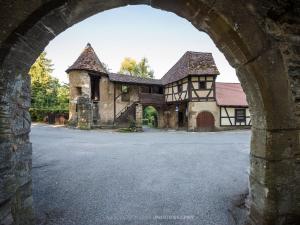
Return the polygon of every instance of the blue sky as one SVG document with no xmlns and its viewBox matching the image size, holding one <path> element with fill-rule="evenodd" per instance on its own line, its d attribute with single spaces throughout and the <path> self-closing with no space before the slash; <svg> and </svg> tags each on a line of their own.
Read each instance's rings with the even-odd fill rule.
<svg viewBox="0 0 300 225">
<path fill-rule="evenodd" d="M 155 78 L 161 78 L 178 60 L 186 51 L 193 51 L 212 52 L 218 68 L 221 74 L 218 76 L 217 81 L 224 82 L 238 82 L 234 69 L 228 64 L 224 56 L 216 47 L 213 42 L 207 34 L 198 30 L 188 21 L 172 13 L 152 8 L 148 6 L 128 6 L 106 11 L 93 16 L 73 26 L 55 38 L 45 49 L 49 58 L 53 61 L 54 69 L 53 75 L 57 77 L 63 82 L 68 82 L 68 78 L 65 71 L 77 58 L 87 43 L 91 44 L 101 61 L 107 63 L 112 72 L 117 72 L 124 57 L 131 57 L 139 61 L 143 57 L 147 57 L 150 65 L 154 71 Z"/>
</svg>

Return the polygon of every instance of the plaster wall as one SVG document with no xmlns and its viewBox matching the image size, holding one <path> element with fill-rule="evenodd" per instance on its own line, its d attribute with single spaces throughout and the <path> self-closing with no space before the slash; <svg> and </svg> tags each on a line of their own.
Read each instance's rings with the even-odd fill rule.
<svg viewBox="0 0 300 225">
<path fill-rule="evenodd" d="M 168 84 L 164 87 L 165 99 L 166 102 L 180 101 L 188 99 L 188 78 L 184 78 L 184 79 Z M 182 91 L 180 92 L 178 92 L 178 84 L 182 84 Z"/>
<path fill-rule="evenodd" d="M 116 114 L 117 114 L 127 106 L 128 106 L 135 102 L 139 100 L 139 86 L 137 85 L 126 85 L 128 86 L 128 90 L 129 100 L 127 101 L 123 101 L 122 98 L 121 94 L 122 92 L 122 84 L 116 83 L 116 96 L 119 96 L 116 101 Z"/>
<path fill-rule="evenodd" d="M 202 97 L 214 97 L 214 90 L 211 91 L 209 95 L 210 96 L 207 96 L 209 92 L 209 90 L 197 90 L 193 91 L 192 89 L 192 98 Z M 205 77 L 199 77 L 194 76 L 192 77 L 191 78 L 191 83 L 194 89 L 199 89 L 199 81 L 205 81 Z M 207 76 L 206 85 L 206 89 L 210 89 L 213 88 L 214 79 L 213 76 Z"/>
<path fill-rule="evenodd" d="M 100 118 L 100 125 L 112 125 L 114 121 L 114 83 L 109 81 L 108 77 L 104 76 L 102 76 L 100 80 L 99 87 L 100 85 L 100 100 L 99 104 L 100 104 L 99 110 Z"/>
<path fill-rule="evenodd" d="M 221 117 L 220 126 L 235 126 L 235 113 L 235 109 L 240 109 L 237 107 L 226 107 L 226 109 L 225 111 L 225 107 L 220 107 Z M 251 121 L 249 108 L 245 108 L 246 110 L 246 124 L 236 124 L 238 126 L 248 125 L 250 123 L 251 125 Z M 227 118 L 224 118 L 225 117 Z"/>
</svg>

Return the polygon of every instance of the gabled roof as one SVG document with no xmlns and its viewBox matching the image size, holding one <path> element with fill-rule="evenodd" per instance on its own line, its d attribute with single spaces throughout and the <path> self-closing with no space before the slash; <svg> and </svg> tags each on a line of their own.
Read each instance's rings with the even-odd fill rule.
<svg viewBox="0 0 300 225">
<path fill-rule="evenodd" d="M 217 105 L 222 106 L 236 106 L 247 107 L 248 105 L 246 98 L 246 96 L 242 88 L 240 83 L 222 83 L 216 82 L 216 90 L 215 88 L 216 94 L 216 99 Z"/>
<path fill-rule="evenodd" d="M 94 72 L 99 73 L 103 73 L 107 74 L 108 73 L 103 65 L 97 56 L 94 50 L 91 46 L 90 43 L 88 43 L 83 51 L 76 61 L 75 61 L 73 65 L 69 67 L 66 71 L 68 73 L 73 70 L 85 70 Z"/>
<path fill-rule="evenodd" d="M 205 75 L 218 75 L 219 73 L 211 53 L 197 52 L 195 52 L 187 51 L 179 60 L 162 78 L 162 82 L 164 85 L 170 83 L 180 80 L 188 76 L 189 75 L 196 75 L 200 76 Z"/>
<path fill-rule="evenodd" d="M 109 76 L 110 81 L 117 82 L 125 83 L 138 84 L 158 85 L 162 85 L 161 80 L 157 79 L 153 79 L 147 78 L 138 77 L 130 75 L 120 74 L 114 73 L 110 73 Z"/>
</svg>

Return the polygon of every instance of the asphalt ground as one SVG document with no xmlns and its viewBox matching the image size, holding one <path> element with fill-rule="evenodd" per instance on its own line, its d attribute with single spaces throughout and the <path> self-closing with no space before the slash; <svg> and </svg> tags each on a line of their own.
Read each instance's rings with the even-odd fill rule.
<svg viewBox="0 0 300 225">
<path fill-rule="evenodd" d="M 152 130 L 141 133 L 122 133 L 106 130 L 85 131 L 45 125 L 33 124 L 30 138 L 33 145 L 33 192 L 35 211 L 38 223 L 46 225 L 170 225 L 230 225 L 235 223 L 231 211 L 232 203 L 236 197 L 246 192 L 248 185 L 250 131 L 238 131 L 201 133 Z"/>
</svg>

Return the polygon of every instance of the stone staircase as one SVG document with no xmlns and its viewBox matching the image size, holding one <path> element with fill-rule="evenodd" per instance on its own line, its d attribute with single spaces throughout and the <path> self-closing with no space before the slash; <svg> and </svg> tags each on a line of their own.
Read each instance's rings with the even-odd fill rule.
<svg viewBox="0 0 300 225">
<path fill-rule="evenodd" d="M 125 107 L 116 115 L 115 124 L 116 125 L 124 124 L 128 124 L 130 122 L 130 118 L 131 119 L 135 120 L 136 115 L 136 106 L 137 102 L 134 102 Z"/>
</svg>

